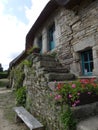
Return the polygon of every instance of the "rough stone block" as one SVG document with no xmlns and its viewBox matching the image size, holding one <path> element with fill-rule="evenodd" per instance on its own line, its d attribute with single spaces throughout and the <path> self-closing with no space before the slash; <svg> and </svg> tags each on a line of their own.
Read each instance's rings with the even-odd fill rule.
<svg viewBox="0 0 98 130">
<path fill-rule="evenodd" d="M 80 122 L 77 126 L 77 130 L 98 130 L 98 116 L 93 116 L 95 117 L 92 117 Z"/>
</svg>

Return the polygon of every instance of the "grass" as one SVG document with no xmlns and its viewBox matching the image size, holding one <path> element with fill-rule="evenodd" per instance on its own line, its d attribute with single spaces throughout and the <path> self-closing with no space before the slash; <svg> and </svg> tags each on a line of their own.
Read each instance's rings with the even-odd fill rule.
<svg viewBox="0 0 98 130">
<path fill-rule="evenodd" d="M 6 87 L 8 85 L 9 81 L 8 79 L 0 79 L 0 87 Z"/>
</svg>

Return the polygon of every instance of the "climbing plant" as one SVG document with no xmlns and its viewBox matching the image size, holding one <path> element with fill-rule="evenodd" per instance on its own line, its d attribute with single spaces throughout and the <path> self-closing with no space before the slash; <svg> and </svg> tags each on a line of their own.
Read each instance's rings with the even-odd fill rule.
<svg viewBox="0 0 98 130">
<path fill-rule="evenodd" d="M 16 89 L 20 88 L 23 84 L 23 79 L 24 81 L 25 75 L 23 69 L 24 67 L 22 63 L 16 68 L 15 67 L 14 74 L 14 83 L 15 81 L 14 88 Z"/>
<path fill-rule="evenodd" d="M 17 89 L 15 93 L 16 97 L 16 104 L 17 106 L 21 105 L 25 107 L 26 105 L 26 87 L 22 86 L 24 87 L 20 87 L 18 90 Z"/>
</svg>

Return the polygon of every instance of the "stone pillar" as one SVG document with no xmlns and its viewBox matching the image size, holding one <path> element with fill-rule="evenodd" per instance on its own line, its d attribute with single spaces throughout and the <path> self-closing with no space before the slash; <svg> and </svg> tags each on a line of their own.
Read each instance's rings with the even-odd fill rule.
<svg viewBox="0 0 98 130">
<path fill-rule="evenodd" d="M 42 41 L 42 52 L 44 53 L 48 51 L 48 41 L 47 30 L 48 29 L 44 28 L 42 34 L 42 38 L 43 36 Z"/>
<path fill-rule="evenodd" d="M 60 29 L 60 25 L 59 25 L 57 20 L 55 18 L 55 43 L 57 47 L 60 43 L 59 40 L 59 38 L 61 34 Z"/>
<path fill-rule="evenodd" d="M 94 63 L 93 75 L 97 76 L 98 78 L 98 44 L 96 47 L 95 45 L 92 49 L 93 53 L 93 65 Z"/>
<path fill-rule="evenodd" d="M 37 37 L 35 37 L 33 46 L 39 47 L 38 46 L 38 41 Z"/>
<path fill-rule="evenodd" d="M 79 53 L 73 52 L 73 61 L 71 65 L 70 66 L 71 72 L 75 74 L 76 76 L 80 76 L 82 72 L 81 72 L 80 59 Z"/>
</svg>

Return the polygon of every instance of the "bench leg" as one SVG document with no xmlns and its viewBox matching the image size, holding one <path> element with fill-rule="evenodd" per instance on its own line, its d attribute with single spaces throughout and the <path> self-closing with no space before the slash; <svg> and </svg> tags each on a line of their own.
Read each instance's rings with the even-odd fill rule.
<svg viewBox="0 0 98 130">
<path fill-rule="evenodd" d="M 16 114 L 15 115 L 15 121 L 16 123 L 23 122 L 21 119 L 22 118 L 18 118 L 20 117 Z"/>
</svg>

